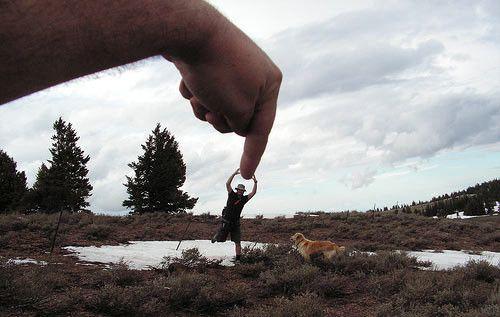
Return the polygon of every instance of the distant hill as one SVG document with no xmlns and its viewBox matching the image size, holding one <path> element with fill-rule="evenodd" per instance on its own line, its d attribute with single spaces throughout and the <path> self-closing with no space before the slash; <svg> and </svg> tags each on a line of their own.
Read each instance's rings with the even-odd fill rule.
<svg viewBox="0 0 500 317">
<path fill-rule="evenodd" d="M 395 205 L 390 208 L 384 207 L 384 211 L 388 210 L 396 212 L 411 213 L 419 214 L 431 217 L 436 216 L 441 217 L 461 211 L 466 215 L 483 215 L 495 212 L 495 207 L 500 200 L 500 179 L 493 180 L 472 186 L 464 190 L 442 195 L 437 197 L 433 197 L 430 201 L 421 201 L 417 202 L 413 201 L 411 204 Z"/>
</svg>

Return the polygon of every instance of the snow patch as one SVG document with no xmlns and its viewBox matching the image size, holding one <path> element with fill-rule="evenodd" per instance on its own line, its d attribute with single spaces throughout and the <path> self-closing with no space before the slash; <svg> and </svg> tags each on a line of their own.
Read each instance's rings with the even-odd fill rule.
<svg viewBox="0 0 500 317">
<path fill-rule="evenodd" d="M 498 214 L 487 215 L 469 216 L 464 215 L 464 213 L 462 210 L 461 212 L 455 213 L 449 215 L 448 214 L 446 218 L 451 219 L 466 219 L 478 217 L 484 217 L 497 215 Z M 495 212 L 498 211 L 498 205 L 494 207 L 495 209 L 496 207 Z"/>
<path fill-rule="evenodd" d="M 466 251 L 444 250 L 426 250 L 422 251 L 408 251 L 407 255 L 416 257 L 419 261 L 427 261 L 431 262 L 434 270 L 442 270 L 451 269 L 456 266 L 462 266 L 466 264 L 470 261 L 485 261 L 495 266 L 500 265 L 500 252 L 495 252 L 483 251 L 478 254 L 472 254 Z"/>
<path fill-rule="evenodd" d="M 255 213 L 250 212 L 246 213 L 242 213 L 242 218 L 247 219 L 253 219 L 258 217 L 262 217 L 264 219 L 272 219 L 280 217 L 289 218 L 293 218 L 295 214 L 291 213 L 273 212 L 268 212 L 264 213 L 260 212 L 261 213 Z"/>
<path fill-rule="evenodd" d="M 231 261 L 234 255 L 234 243 L 229 241 L 222 243 L 217 243 L 213 244 L 208 240 L 186 240 L 181 243 L 179 250 L 175 250 L 179 241 L 133 241 L 125 245 L 94 247 L 96 246 L 84 247 L 77 247 L 73 246 L 63 247 L 67 250 L 76 254 L 81 261 L 103 263 L 107 264 L 124 262 L 132 269 L 147 269 L 152 266 L 158 266 L 165 256 L 176 257 L 180 257 L 184 249 L 197 248 L 202 255 L 210 259 L 222 260 L 222 265 L 230 266 L 234 264 Z M 484 260 L 493 265 L 500 265 L 500 253 L 486 251 L 474 253 L 466 251 L 442 250 L 437 251 L 433 250 L 426 250 L 422 251 L 408 251 L 407 255 L 416 257 L 419 261 L 430 261 L 433 265 L 432 269 L 439 270 L 451 269 L 456 266 L 462 266 L 473 260 L 478 261 Z M 267 244 L 242 241 L 242 247 L 255 247 L 262 248 Z"/>
<path fill-rule="evenodd" d="M 234 264 L 231 261 L 234 256 L 234 243 L 229 241 L 221 243 L 216 243 L 212 244 L 209 240 L 184 240 L 180 245 L 179 250 L 176 250 L 179 241 L 131 241 L 130 244 L 125 244 L 114 246 L 108 246 L 94 247 L 96 246 L 84 247 L 68 246 L 63 248 L 76 254 L 80 260 L 89 262 L 108 263 L 106 264 L 124 262 L 132 269 L 147 269 L 151 266 L 158 266 L 165 256 L 176 257 L 180 257 L 184 249 L 197 248 L 202 255 L 210 259 L 222 260 L 222 265 L 230 266 Z M 266 244 L 243 241 L 241 243 L 242 247 L 262 247 Z"/>
<path fill-rule="evenodd" d="M 39 261 L 34 259 L 28 258 L 24 259 L 17 258 L 13 259 L 9 259 L 6 263 L 7 264 L 15 265 L 30 264 L 43 265 L 47 265 L 48 263 L 44 261 Z"/>
</svg>

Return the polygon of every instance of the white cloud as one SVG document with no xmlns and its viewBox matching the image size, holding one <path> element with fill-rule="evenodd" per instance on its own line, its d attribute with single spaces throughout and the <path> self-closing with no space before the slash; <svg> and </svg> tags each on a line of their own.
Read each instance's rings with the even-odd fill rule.
<svg viewBox="0 0 500 317">
<path fill-rule="evenodd" d="M 303 207 L 327 209 L 332 204 L 346 208 L 357 208 L 359 203 L 348 192 L 348 187 L 375 199 L 386 190 L 384 182 L 432 167 L 421 162 L 443 153 L 479 146 L 489 153 L 497 151 L 500 135 L 499 63 L 500 59 L 500 13 L 497 1 L 455 2 L 388 1 L 383 5 L 369 1 L 345 2 L 317 1 L 314 5 L 301 1 L 258 1 L 245 3 L 223 0 L 214 2 L 229 18 L 255 38 L 283 70 L 284 78 L 276 121 L 267 150 L 257 174 L 260 180 L 258 197 L 247 208 L 254 210 L 297 210 Z M 48 159 L 52 123 L 60 116 L 73 123 L 80 137 L 80 145 L 91 158 L 89 165 L 90 178 L 94 187 L 90 208 L 97 211 L 122 209 L 121 204 L 125 196 L 124 175 L 132 172 L 126 165 L 136 159 L 142 143 L 158 121 L 170 130 L 178 141 L 186 162 L 188 175 L 184 188 L 189 194 L 200 197 L 196 211 L 219 211 L 225 202 L 225 180 L 239 162 L 243 139 L 234 135 L 221 135 L 193 117 L 188 103 L 180 97 L 177 89 L 179 77 L 174 67 L 159 57 L 123 69 L 77 80 L 22 99 L 0 107 L 0 147 L 15 158 L 32 183 L 39 165 Z M 391 195 L 406 195 L 401 187 L 400 192 L 392 188 Z M 409 162 L 419 162 L 416 167 L 401 167 Z M 343 193 L 332 199 L 329 190 Z"/>
<path fill-rule="evenodd" d="M 358 189 L 367 186 L 372 183 L 375 179 L 376 171 L 368 168 L 369 169 L 359 170 L 357 171 L 344 176 L 344 177 L 340 179 L 341 182 L 352 189 Z"/>
</svg>

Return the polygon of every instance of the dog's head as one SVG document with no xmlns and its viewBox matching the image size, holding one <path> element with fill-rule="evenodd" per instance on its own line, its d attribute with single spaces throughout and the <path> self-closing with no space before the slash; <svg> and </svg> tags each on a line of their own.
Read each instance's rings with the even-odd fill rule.
<svg viewBox="0 0 500 317">
<path fill-rule="evenodd" d="M 299 243 L 305 239 L 304 235 L 301 233 L 296 233 L 289 239 L 294 242 L 295 245 L 299 244 Z"/>
</svg>

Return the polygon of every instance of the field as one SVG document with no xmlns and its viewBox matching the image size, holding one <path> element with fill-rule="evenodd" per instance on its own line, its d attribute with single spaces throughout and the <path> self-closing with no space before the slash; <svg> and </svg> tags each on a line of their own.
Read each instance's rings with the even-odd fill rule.
<svg viewBox="0 0 500 317">
<path fill-rule="evenodd" d="M 191 215 L 171 216 L 159 213 L 122 217 L 99 216 L 83 213 L 63 216 L 55 250 L 52 255 L 47 253 L 58 215 L 31 215 L 13 214 L 0 216 L 0 316 L 295 316 L 500 316 L 500 267 L 483 262 L 477 262 L 446 271 L 427 270 L 428 265 L 395 250 L 415 250 L 430 249 L 441 250 L 500 251 L 500 216 L 495 216 L 463 220 L 455 219 L 435 219 L 400 213 L 396 214 L 387 212 L 374 214 L 346 213 L 295 216 L 291 219 L 242 219 L 242 231 L 244 240 L 275 244 L 264 249 L 246 249 L 241 263 L 231 267 L 221 266 L 199 254 L 195 248 L 184 253 L 182 257 L 151 270 L 131 270 L 125 264 L 105 265 L 83 263 L 63 250 L 62 246 L 115 245 L 129 241 L 164 240 L 179 240 L 190 222 L 186 239 L 209 239 L 217 228 L 218 218 L 208 215 L 195 216 Z M 327 239 L 346 246 L 350 253 L 336 258 L 333 264 L 316 259 L 310 264 L 304 262 L 291 247 L 289 237 L 296 232 L 302 232 L 312 239 Z M 13 258 L 28 258 L 45 261 L 47 265 L 11 264 Z M 377 251 L 374 255 L 362 251 Z"/>
</svg>

